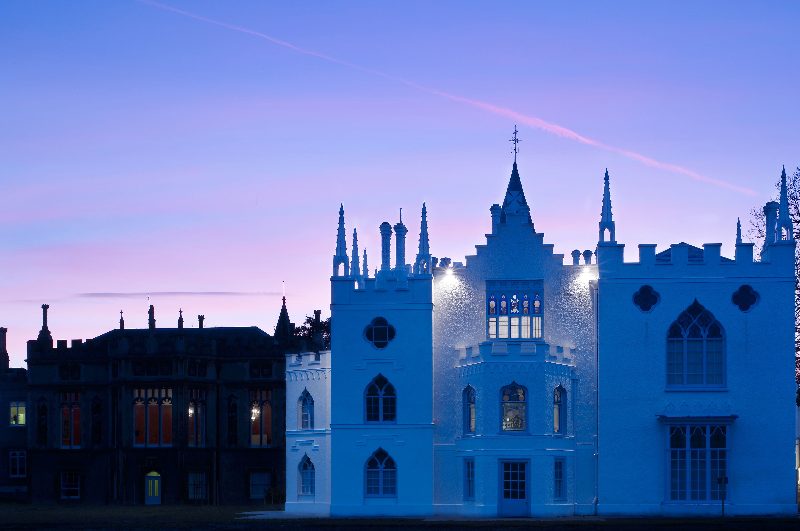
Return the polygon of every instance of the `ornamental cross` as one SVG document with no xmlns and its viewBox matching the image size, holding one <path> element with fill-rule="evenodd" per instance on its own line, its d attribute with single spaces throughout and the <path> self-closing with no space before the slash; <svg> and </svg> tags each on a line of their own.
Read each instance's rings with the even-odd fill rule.
<svg viewBox="0 0 800 531">
<path fill-rule="evenodd" d="M 514 162 L 516 162 L 516 156 L 518 152 L 518 144 L 521 140 L 517 137 L 518 132 L 516 124 L 515 125 L 515 126 L 512 139 L 508 140 L 511 141 L 514 145 L 514 150 L 513 148 L 514 158 Z"/>
</svg>

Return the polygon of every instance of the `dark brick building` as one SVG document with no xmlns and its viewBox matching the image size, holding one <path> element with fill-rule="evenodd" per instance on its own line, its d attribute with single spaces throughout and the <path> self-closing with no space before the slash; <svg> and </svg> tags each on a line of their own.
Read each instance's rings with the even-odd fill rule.
<svg viewBox="0 0 800 531">
<path fill-rule="evenodd" d="M 255 327 L 203 328 L 203 316 L 199 316 L 199 328 L 184 328 L 182 315 L 176 328 L 157 328 L 152 305 L 147 329 L 126 329 L 121 315 L 119 328 L 89 340 L 53 341 L 47 322 L 47 305 L 43 305 L 43 326 L 37 339 L 28 342 L 27 451 L 30 498 L 33 502 L 66 501 L 133 504 L 152 503 L 282 503 L 284 482 L 285 352 L 294 350 L 293 325 L 289 322 L 285 299 L 274 337 Z"/>
<path fill-rule="evenodd" d="M 6 328 L 0 328 L 0 406 L 5 417 L 0 425 L 0 499 L 26 499 L 28 494 L 28 470 L 27 431 L 29 427 L 27 400 L 27 385 L 26 368 L 9 368 L 9 358 L 6 346 Z"/>
</svg>

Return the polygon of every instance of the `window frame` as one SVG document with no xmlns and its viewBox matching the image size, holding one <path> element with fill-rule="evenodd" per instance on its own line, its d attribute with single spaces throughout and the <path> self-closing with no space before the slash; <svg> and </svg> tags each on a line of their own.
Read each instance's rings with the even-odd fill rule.
<svg viewBox="0 0 800 531">
<path fill-rule="evenodd" d="M 364 422 L 368 424 L 396 424 L 398 413 L 398 394 L 395 387 L 388 378 L 380 373 L 369 382 L 364 391 Z M 377 418 L 370 418 L 372 410 L 377 411 Z M 386 419 L 388 410 L 392 412 L 391 418 Z M 370 394 L 373 387 L 377 390 L 377 394 Z M 380 385 L 381 378 L 383 382 Z"/>
<path fill-rule="evenodd" d="M 552 431 L 554 435 L 563 436 L 567 433 L 568 421 L 567 392 L 563 385 L 559 384 L 553 389 L 553 420 Z"/>
<path fill-rule="evenodd" d="M 68 391 L 60 393 L 60 424 L 61 428 L 60 435 L 60 449 L 79 449 L 83 446 L 82 429 L 81 396 L 79 392 Z"/>
<path fill-rule="evenodd" d="M 466 457 L 463 461 L 463 478 L 464 482 L 463 499 L 465 501 L 475 501 L 475 461 L 474 457 Z"/>
<path fill-rule="evenodd" d="M 301 430 L 314 430 L 314 399 L 310 392 L 305 387 L 298 400 L 298 428 Z"/>
<path fill-rule="evenodd" d="M 204 471 L 189 471 L 187 474 L 187 501 L 196 503 L 209 501 L 208 474 Z"/>
<path fill-rule="evenodd" d="M 306 499 L 314 498 L 316 493 L 316 468 L 313 462 L 306 453 L 298 464 L 298 497 Z"/>
<path fill-rule="evenodd" d="M 680 312 L 667 328 L 665 350 L 665 389 L 669 391 L 696 390 L 702 389 L 717 390 L 727 389 L 727 345 L 725 329 L 713 313 L 695 299 L 691 305 Z M 692 374 L 690 366 L 691 347 L 700 345 L 700 352 L 702 368 L 701 376 L 703 381 L 689 383 L 689 379 Z M 709 372 L 710 356 L 715 353 L 708 348 L 711 343 L 719 347 L 719 375 L 713 374 Z M 708 337 L 709 331 L 715 324 L 718 329 L 719 337 Z M 690 337 L 692 327 L 697 327 L 701 334 L 700 338 Z M 689 317 L 688 325 L 684 325 L 680 322 L 685 315 Z M 720 382 L 709 382 L 711 376 L 718 376 Z M 702 316 L 709 320 L 705 325 L 699 322 Z M 673 369 L 680 363 L 680 373 Z M 679 375 L 680 382 L 671 381 Z M 681 337 L 674 337 L 678 329 Z M 691 315 L 694 311 L 698 315 Z M 680 360 L 676 359 L 679 354 Z"/>
<path fill-rule="evenodd" d="M 464 435 L 473 436 L 477 433 L 477 404 L 476 391 L 471 385 L 467 385 L 462 392 L 462 431 Z"/>
<path fill-rule="evenodd" d="M 384 449 L 380 447 L 372 453 L 365 463 L 364 468 L 364 498 L 375 498 L 390 499 L 398 497 L 398 468 L 395 460 Z M 371 477 L 377 479 L 377 492 L 370 492 L 370 481 Z M 377 467 L 369 467 L 373 459 L 377 463 Z"/>
<path fill-rule="evenodd" d="M 725 478 L 730 479 L 730 430 L 735 416 L 718 418 L 661 418 L 665 425 L 665 485 L 664 502 L 669 504 L 688 505 L 704 505 L 720 502 L 722 495 L 726 499 L 730 498 L 730 484 L 726 482 L 721 484 L 713 480 L 712 471 L 721 469 L 726 473 Z M 693 429 L 704 428 L 704 447 L 692 447 Z M 675 428 L 684 430 L 682 447 L 673 447 L 672 438 Z M 723 429 L 724 446 L 713 446 L 714 429 Z M 697 490 L 696 475 L 700 475 L 705 483 L 700 497 L 692 497 Z M 678 483 L 676 491 L 673 479 L 676 472 L 674 452 L 684 453 L 677 458 Z M 702 471 L 695 466 L 702 462 Z"/>
<path fill-rule="evenodd" d="M 81 498 L 81 487 L 82 479 L 78 471 L 61 471 L 59 478 L 59 487 L 60 499 L 65 500 L 76 500 Z M 65 491 L 76 492 L 72 495 L 65 494 Z"/>
<path fill-rule="evenodd" d="M 131 404 L 133 415 L 133 427 L 132 434 L 134 447 L 174 447 L 174 436 L 175 416 L 173 412 L 173 389 L 165 387 L 152 387 L 150 388 L 134 388 Z M 137 441 L 137 421 L 141 414 L 143 421 L 143 429 L 141 436 L 142 443 Z M 155 410 L 155 418 L 151 417 Z M 136 409 L 141 406 L 141 410 Z M 150 432 L 154 429 L 155 433 Z"/>
<path fill-rule="evenodd" d="M 555 457 L 553 463 L 553 501 L 564 501 L 567 499 L 566 478 L 566 459 L 562 457 Z"/>
<path fill-rule="evenodd" d="M 9 478 L 16 479 L 27 478 L 27 450 L 21 449 L 9 450 L 8 456 L 9 460 Z"/>
<path fill-rule="evenodd" d="M 529 432 L 528 405 L 528 392 L 526 387 L 513 381 L 509 384 L 501 387 L 499 395 L 500 395 L 499 403 L 500 407 L 500 434 L 526 434 Z M 520 405 L 523 412 L 522 419 L 522 425 L 519 429 L 509 428 L 506 427 L 506 404 L 515 404 Z M 504 400 L 505 390 L 514 390 L 519 397 L 519 391 L 522 390 L 522 400 Z"/>
<path fill-rule="evenodd" d="M 271 447 L 275 444 L 274 439 L 274 431 L 275 425 L 274 412 L 272 404 L 272 390 L 268 389 L 257 389 L 250 391 L 250 402 L 249 447 Z M 257 420 L 258 432 L 254 432 L 254 426 Z M 258 437 L 257 443 L 255 437 Z"/>
<path fill-rule="evenodd" d="M 9 427 L 18 428 L 24 428 L 27 424 L 27 404 L 25 400 L 9 401 L 9 419 L 8 423 Z M 20 420 L 20 408 L 21 410 L 21 423 Z"/>
</svg>

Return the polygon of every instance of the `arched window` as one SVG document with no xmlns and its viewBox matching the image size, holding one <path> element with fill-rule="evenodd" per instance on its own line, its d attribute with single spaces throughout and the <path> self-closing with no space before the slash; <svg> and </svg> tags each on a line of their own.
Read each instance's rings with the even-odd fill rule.
<svg viewBox="0 0 800 531">
<path fill-rule="evenodd" d="M 467 386 L 463 391 L 462 395 L 463 407 L 463 430 L 465 434 L 474 434 L 476 430 L 476 396 L 474 388 Z"/>
<path fill-rule="evenodd" d="M 272 421 L 271 392 L 266 389 L 250 391 L 251 405 L 250 415 L 251 435 L 250 442 L 252 446 L 258 447 L 263 446 L 268 446 L 272 444 L 272 434 L 273 430 Z"/>
<path fill-rule="evenodd" d="M 722 326 L 711 313 L 695 300 L 670 326 L 667 339 L 667 385 L 674 386 L 686 385 L 691 386 L 721 386 L 724 382 L 723 372 L 724 352 Z"/>
<path fill-rule="evenodd" d="M 300 397 L 298 402 L 299 420 L 298 424 L 300 429 L 314 429 L 314 400 L 310 393 L 305 388 Z"/>
<path fill-rule="evenodd" d="M 522 431 L 526 430 L 526 416 L 527 412 L 526 405 L 527 390 L 522 386 L 513 382 L 511 384 L 502 388 L 501 393 L 502 427 L 502 431 Z"/>
<path fill-rule="evenodd" d="M 299 495 L 304 496 L 313 496 L 315 493 L 315 468 L 313 463 L 307 455 L 304 455 L 299 464 Z"/>
<path fill-rule="evenodd" d="M 365 395 L 366 419 L 369 422 L 395 422 L 396 418 L 396 394 L 393 386 L 382 374 L 378 374 L 367 387 Z"/>
<path fill-rule="evenodd" d="M 560 385 L 554 389 L 553 398 L 553 432 L 559 434 L 564 433 L 566 430 L 567 417 L 566 419 L 566 390 Z"/>
<path fill-rule="evenodd" d="M 370 457 L 366 464 L 366 485 L 365 492 L 367 497 L 396 497 L 397 493 L 397 469 L 394 461 L 385 450 L 379 448 Z"/>
</svg>

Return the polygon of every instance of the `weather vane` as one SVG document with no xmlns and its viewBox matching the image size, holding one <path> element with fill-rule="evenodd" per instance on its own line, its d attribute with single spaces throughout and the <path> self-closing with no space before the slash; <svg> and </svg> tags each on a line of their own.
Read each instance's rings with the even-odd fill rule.
<svg viewBox="0 0 800 531">
<path fill-rule="evenodd" d="M 513 138 L 508 141 L 511 141 L 514 145 L 514 150 L 513 148 L 514 157 L 514 161 L 516 164 L 516 158 L 518 151 L 518 144 L 521 140 L 517 137 L 518 132 L 516 124 L 515 125 L 515 126 L 513 134 Z"/>
</svg>

